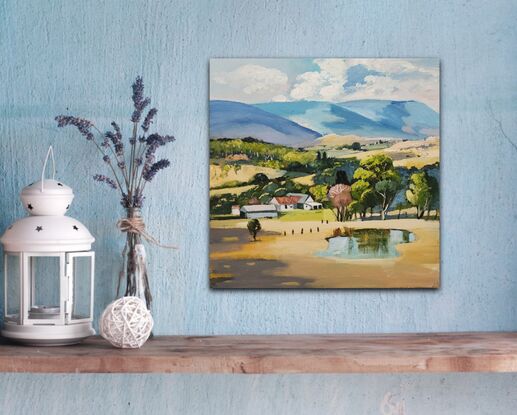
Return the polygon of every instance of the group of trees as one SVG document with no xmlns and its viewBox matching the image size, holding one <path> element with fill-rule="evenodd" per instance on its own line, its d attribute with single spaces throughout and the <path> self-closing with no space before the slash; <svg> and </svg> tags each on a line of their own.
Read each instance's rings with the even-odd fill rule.
<svg viewBox="0 0 517 415">
<path fill-rule="evenodd" d="M 392 159 L 383 153 L 366 158 L 360 162 L 359 168 L 353 174 L 354 182 L 351 189 L 354 201 L 356 202 L 352 209 L 364 217 L 368 208 L 372 208 L 379 206 L 382 220 L 384 220 L 387 212 L 391 205 L 395 197 L 401 188 L 402 181 L 400 175 L 394 167 Z"/>
<path fill-rule="evenodd" d="M 363 220 L 368 210 L 378 209 L 382 220 L 386 219 L 387 212 L 391 209 L 395 199 L 404 188 L 404 180 L 393 164 L 393 160 L 385 154 L 378 154 L 363 159 L 353 174 L 353 182 L 350 186 L 345 175 L 336 174 L 336 184 L 330 188 L 327 194 L 328 199 L 335 210 L 336 218 L 340 221 L 349 220 L 352 216 L 357 215 Z M 437 208 L 439 193 L 439 187 L 437 179 L 429 174 L 427 169 L 410 175 L 407 185 L 407 189 L 404 195 L 406 200 L 398 203 L 396 209 L 400 211 L 407 207 L 417 207 L 417 218 L 421 219 L 425 213 L 429 214 L 432 208 Z M 310 188 L 317 193 L 320 199 L 324 191 L 323 187 Z"/>
<path fill-rule="evenodd" d="M 210 160 L 225 168 L 236 168 L 241 163 L 248 163 L 251 161 L 254 165 L 299 172 L 314 173 L 321 171 L 332 166 L 336 160 L 328 156 L 326 151 L 317 151 L 301 148 L 297 149 L 277 144 L 273 144 L 252 138 L 234 139 L 224 139 L 210 139 Z M 237 160 L 230 160 L 233 156 Z"/>
<path fill-rule="evenodd" d="M 428 218 L 431 210 L 438 200 L 439 190 L 439 185 L 437 180 L 425 171 L 419 173 L 415 173 L 411 175 L 409 186 L 405 195 L 408 202 L 413 206 L 417 208 L 417 218 L 421 219 L 427 211 Z"/>
<path fill-rule="evenodd" d="M 280 169 L 308 171 L 311 168 L 316 169 L 314 162 L 323 160 L 323 156 L 318 152 L 302 149 L 296 149 L 289 147 L 276 144 L 267 143 L 253 138 L 244 138 L 242 139 L 214 139 L 210 140 L 210 158 L 213 160 L 224 160 L 232 156 L 244 156 L 255 165 Z M 324 153 L 324 157 L 326 160 L 326 153 Z M 231 164 L 238 165 L 238 162 Z"/>
</svg>

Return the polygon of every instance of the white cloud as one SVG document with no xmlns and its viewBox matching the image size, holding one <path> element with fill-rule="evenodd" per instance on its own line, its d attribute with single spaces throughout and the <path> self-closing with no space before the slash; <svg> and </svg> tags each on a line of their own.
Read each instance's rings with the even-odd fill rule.
<svg viewBox="0 0 517 415">
<path fill-rule="evenodd" d="M 277 69 L 264 67 L 259 65 L 248 64 L 239 67 L 232 71 L 228 72 L 220 72 L 213 75 L 211 83 L 211 93 L 212 99 L 227 99 L 240 100 L 243 102 L 252 102 L 269 101 L 276 97 L 284 96 L 287 99 L 283 94 L 287 93 L 289 88 L 288 77 L 285 73 Z"/>
<path fill-rule="evenodd" d="M 437 111 L 439 104 L 439 73 L 438 66 L 432 67 L 418 64 L 418 60 L 392 59 L 317 59 L 313 62 L 319 66 L 320 71 L 306 72 L 297 76 L 294 84 L 290 92 L 290 98 L 297 100 L 322 100 L 336 102 L 359 99 L 417 100 L 425 103 Z M 357 65 L 363 65 L 366 69 L 379 73 L 366 76 L 362 83 L 357 83 L 351 88 L 344 89 L 343 85 L 347 82 L 347 69 Z"/>
<path fill-rule="evenodd" d="M 287 97 L 284 95 L 277 95 L 272 98 L 273 103 L 274 102 L 287 102 Z"/>
</svg>

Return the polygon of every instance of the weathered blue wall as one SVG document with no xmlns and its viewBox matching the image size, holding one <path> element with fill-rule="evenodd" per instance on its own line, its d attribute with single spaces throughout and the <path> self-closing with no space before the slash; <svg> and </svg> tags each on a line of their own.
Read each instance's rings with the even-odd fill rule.
<svg viewBox="0 0 517 415">
<path fill-rule="evenodd" d="M 124 123 L 130 114 L 129 87 L 136 74 L 142 74 L 159 113 L 158 130 L 177 135 L 177 142 L 163 152 L 172 160 L 173 170 L 157 179 L 149 189 L 145 211 L 150 230 L 161 240 L 179 243 L 180 251 L 152 250 L 151 271 L 157 334 L 286 333 L 484 330 L 517 330 L 517 305 L 516 204 L 517 152 L 502 135 L 494 118 L 500 120 L 507 135 L 517 141 L 517 53 L 517 6 L 513 0 L 477 1 L 259 1 L 0 1 L 0 232 L 23 214 L 17 192 L 38 177 L 47 145 L 55 146 L 60 179 L 74 188 L 76 195 L 70 214 L 86 223 L 97 239 L 96 316 L 112 298 L 122 240 L 114 225 L 122 213 L 116 195 L 90 179 L 104 168 L 89 144 L 71 130 L 57 130 L 52 117 L 63 112 L 89 116 L 104 128 L 112 118 Z M 210 291 L 207 279 L 207 212 L 208 208 L 207 129 L 208 61 L 210 57 L 250 57 L 440 57 L 442 70 L 442 288 L 434 291 Z M 277 376 L 239 377 L 216 376 L 56 376 L 0 375 L 0 414 L 76 412 L 81 413 L 211 413 L 324 413 L 377 414 L 384 395 L 389 391 L 405 402 L 406 414 L 502 414 L 516 411 L 517 375 L 379 376 Z"/>
</svg>

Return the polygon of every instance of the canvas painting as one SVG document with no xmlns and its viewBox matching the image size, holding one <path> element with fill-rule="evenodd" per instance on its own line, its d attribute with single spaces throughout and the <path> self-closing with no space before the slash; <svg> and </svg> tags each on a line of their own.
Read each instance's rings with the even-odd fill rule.
<svg viewBox="0 0 517 415">
<path fill-rule="evenodd" d="M 439 60 L 430 58 L 404 59 L 301 59 L 212 59 L 210 63 L 209 144 L 210 152 L 210 283 L 211 288 L 326 289 L 351 288 L 439 288 L 440 214 L 440 171 Z"/>
</svg>

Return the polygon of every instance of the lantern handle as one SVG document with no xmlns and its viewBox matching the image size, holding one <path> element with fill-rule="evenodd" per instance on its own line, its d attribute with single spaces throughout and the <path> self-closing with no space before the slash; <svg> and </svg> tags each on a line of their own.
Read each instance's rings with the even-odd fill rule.
<svg viewBox="0 0 517 415">
<path fill-rule="evenodd" d="M 55 162 L 53 150 L 52 146 L 49 146 L 45 159 L 41 176 L 41 192 L 44 192 L 44 184 L 46 168 L 49 157 L 51 157 L 52 161 L 52 180 L 56 179 L 55 178 Z"/>
</svg>

